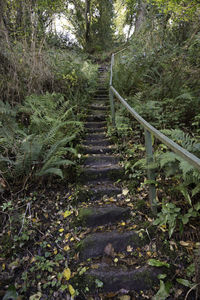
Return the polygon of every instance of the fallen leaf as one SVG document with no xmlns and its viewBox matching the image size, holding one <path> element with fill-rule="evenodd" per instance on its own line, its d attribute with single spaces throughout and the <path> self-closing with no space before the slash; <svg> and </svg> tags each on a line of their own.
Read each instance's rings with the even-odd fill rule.
<svg viewBox="0 0 200 300">
<path fill-rule="evenodd" d="M 68 288 L 69 292 L 73 298 L 74 294 L 75 296 L 75 291 L 72 285 L 69 284 Z"/>
<path fill-rule="evenodd" d="M 63 214 L 63 217 L 66 218 L 72 214 L 74 212 L 66 210 Z"/>
<path fill-rule="evenodd" d="M 66 268 L 63 272 L 63 274 L 64 278 L 68 281 L 70 279 L 71 275 L 71 270 L 68 268 Z"/>
<path fill-rule="evenodd" d="M 128 295 L 122 295 L 124 296 L 120 296 L 119 299 L 120 300 L 130 300 L 132 298 Z"/>
<path fill-rule="evenodd" d="M 63 232 L 64 230 L 65 229 L 61 228 L 60 227 L 59 232 Z"/>
<path fill-rule="evenodd" d="M 104 250 L 104 253 L 109 256 L 113 257 L 114 255 L 114 249 L 111 243 L 107 244 L 107 245 Z"/>
<path fill-rule="evenodd" d="M 70 249 L 69 245 L 67 245 L 63 248 L 64 250 L 65 251 L 69 251 Z"/>
<path fill-rule="evenodd" d="M 133 251 L 133 247 L 132 247 L 129 245 L 128 244 L 126 251 L 128 252 L 132 252 Z"/>
<path fill-rule="evenodd" d="M 29 300 L 40 300 L 41 296 L 42 298 L 42 293 L 40 292 L 37 293 L 29 297 Z"/>
<path fill-rule="evenodd" d="M 122 193 L 125 197 L 129 192 L 130 191 L 126 188 L 122 190 Z"/>
</svg>

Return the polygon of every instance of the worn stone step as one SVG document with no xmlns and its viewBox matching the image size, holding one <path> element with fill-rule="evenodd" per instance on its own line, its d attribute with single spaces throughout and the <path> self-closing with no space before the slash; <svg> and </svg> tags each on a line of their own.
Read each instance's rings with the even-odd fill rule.
<svg viewBox="0 0 200 300">
<path fill-rule="evenodd" d="M 106 166 L 116 164 L 118 164 L 120 160 L 119 157 L 107 155 L 92 155 L 94 156 L 89 156 L 85 159 L 84 164 L 86 166 L 97 166 L 95 167 L 102 166 Z"/>
<path fill-rule="evenodd" d="M 103 154 L 112 153 L 116 151 L 117 150 L 115 145 L 106 146 L 102 146 L 101 144 L 101 146 L 89 145 L 82 145 L 82 150 L 84 154 Z"/>
<path fill-rule="evenodd" d="M 96 105 L 96 103 L 91 105 L 90 107 L 89 105 L 89 109 L 91 110 L 98 111 L 109 111 L 109 106 L 107 105 L 99 104 L 99 101 Z"/>
<path fill-rule="evenodd" d="M 101 127 L 103 128 L 87 128 L 87 133 L 103 133 L 103 131 L 106 135 L 107 128 L 105 127 Z"/>
<path fill-rule="evenodd" d="M 101 114 L 97 115 L 95 115 L 87 116 L 86 119 L 87 122 L 92 122 L 105 121 L 106 119 L 106 115 L 104 114 L 99 115 Z"/>
<path fill-rule="evenodd" d="M 100 110 L 93 108 L 95 109 L 90 109 L 89 114 L 91 114 L 87 116 L 94 118 L 96 118 L 97 116 L 98 119 L 104 117 L 104 119 L 107 118 L 108 112 L 109 111 L 104 110 Z"/>
<path fill-rule="evenodd" d="M 122 290 L 136 292 L 146 291 L 155 287 L 159 286 L 158 274 L 162 274 L 163 270 L 159 268 L 156 268 L 145 265 L 137 268 L 126 268 L 111 266 L 103 264 L 96 269 L 92 269 L 86 272 L 85 276 L 85 280 L 87 283 L 89 279 L 94 283 L 93 288 L 96 291 L 95 282 L 96 278 L 104 283 L 101 289 L 102 292 L 116 292 Z M 91 289 L 92 290 L 92 286 Z"/>
<path fill-rule="evenodd" d="M 88 183 L 86 186 L 82 186 L 82 188 L 80 188 L 79 195 L 79 201 L 84 201 L 84 202 L 88 199 L 91 201 L 95 201 L 100 199 L 103 197 L 116 197 L 117 195 L 122 193 L 122 191 L 121 187 L 116 186 L 112 183 L 111 183 L 106 180 L 101 180 L 103 181 L 96 181 L 96 183 L 93 183 L 93 184 L 89 182 Z"/>
<path fill-rule="evenodd" d="M 105 139 L 106 138 L 106 134 L 104 133 L 94 132 L 96 133 L 90 133 L 86 134 L 86 139 L 97 140 L 101 139 Z"/>
<path fill-rule="evenodd" d="M 85 182 L 91 180 L 98 180 L 105 179 L 112 180 L 116 180 L 123 177 L 123 169 L 121 166 L 117 165 L 114 165 L 110 166 L 97 166 L 93 167 L 83 168 L 83 171 L 80 177 L 81 182 Z"/>
<path fill-rule="evenodd" d="M 97 140 L 92 140 L 88 138 L 86 138 L 85 141 L 84 140 L 82 144 L 85 146 L 108 146 L 112 145 L 112 143 L 110 139 L 108 138 L 101 139 Z"/>
<path fill-rule="evenodd" d="M 89 235 L 79 243 L 78 248 L 80 256 L 79 256 L 81 260 L 85 260 L 89 258 L 97 257 L 106 255 L 106 248 L 110 247 L 111 248 L 115 250 L 113 251 L 117 253 L 120 252 L 126 252 L 128 246 L 132 247 L 133 250 L 139 248 L 143 245 L 144 245 L 144 240 L 142 240 L 136 232 L 132 231 L 124 232 L 120 233 L 116 231 L 111 231 L 113 232 L 102 232 L 94 233 Z"/>
<path fill-rule="evenodd" d="M 78 218 L 78 222 L 83 226 L 93 227 L 117 222 L 118 221 L 127 219 L 130 215 L 130 209 L 128 208 L 119 207 L 114 205 L 110 206 L 102 207 L 83 208 L 79 210 Z"/>
<path fill-rule="evenodd" d="M 85 128 L 94 128 L 92 129 L 99 128 L 105 128 L 107 124 L 107 122 L 103 121 L 99 121 L 101 122 L 86 122 L 85 124 Z"/>
<path fill-rule="evenodd" d="M 109 102 L 109 97 L 102 97 L 96 96 L 98 97 L 94 97 L 93 100 L 94 101 L 98 101 L 98 102 L 102 101 L 103 104 L 107 104 L 108 106 Z"/>
</svg>

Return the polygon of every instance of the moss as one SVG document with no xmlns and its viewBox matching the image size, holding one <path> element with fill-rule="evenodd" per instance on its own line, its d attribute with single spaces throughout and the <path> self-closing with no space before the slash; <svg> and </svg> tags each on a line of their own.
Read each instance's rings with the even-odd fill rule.
<svg viewBox="0 0 200 300">
<path fill-rule="evenodd" d="M 93 212 L 92 209 L 88 208 L 83 208 L 79 210 L 78 221 L 78 223 L 82 225 L 83 226 L 87 225 L 86 224 L 87 218 L 92 215 Z"/>
</svg>

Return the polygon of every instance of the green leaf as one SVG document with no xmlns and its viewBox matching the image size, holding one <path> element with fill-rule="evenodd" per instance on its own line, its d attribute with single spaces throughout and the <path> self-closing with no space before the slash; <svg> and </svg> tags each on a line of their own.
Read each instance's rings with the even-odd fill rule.
<svg viewBox="0 0 200 300">
<path fill-rule="evenodd" d="M 61 169 L 57 168 L 49 168 L 49 169 L 42 171 L 42 170 L 35 175 L 40 176 L 42 176 L 48 174 L 53 174 L 61 177 L 62 179 L 63 177 L 63 173 Z"/>
<path fill-rule="evenodd" d="M 170 293 L 169 292 L 169 288 L 170 290 L 169 286 L 165 285 L 165 284 L 161 279 L 160 281 L 160 288 L 159 290 L 156 294 L 152 299 L 153 300 L 164 300 L 168 298 L 166 297 L 168 297 Z"/>
<path fill-rule="evenodd" d="M 17 294 L 16 289 L 14 285 L 13 285 L 9 286 L 9 287 L 6 293 L 3 298 L 3 300 L 16 300 L 18 296 L 18 292 Z"/>
<path fill-rule="evenodd" d="M 191 288 L 195 285 L 189 281 L 185 279 L 179 278 L 177 278 L 176 281 L 181 284 L 187 287 Z"/>
<path fill-rule="evenodd" d="M 164 279 L 168 276 L 165 274 L 159 274 L 158 277 L 158 279 Z"/>
<path fill-rule="evenodd" d="M 98 279 L 97 280 L 96 278 L 95 283 L 98 288 L 101 288 L 103 286 L 103 282 Z"/>
<path fill-rule="evenodd" d="M 159 261 L 160 260 L 153 259 L 149 259 L 148 262 L 149 265 L 157 267 L 164 267 L 162 266 L 169 268 L 170 266 L 168 263 Z"/>
</svg>

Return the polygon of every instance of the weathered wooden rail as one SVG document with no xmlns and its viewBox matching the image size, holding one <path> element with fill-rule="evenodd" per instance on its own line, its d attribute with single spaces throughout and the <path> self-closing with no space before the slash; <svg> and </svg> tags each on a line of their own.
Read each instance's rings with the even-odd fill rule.
<svg viewBox="0 0 200 300">
<path fill-rule="evenodd" d="M 200 171 L 200 159 L 185 149 L 180 146 L 176 143 L 163 134 L 149 123 L 136 112 L 127 102 L 117 91 L 112 85 L 113 81 L 113 68 L 115 59 L 115 55 L 125 50 L 124 49 L 116 53 L 112 54 L 111 60 L 110 81 L 110 86 L 109 90 L 110 100 L 111 111 L 112 123 L 115 128 L 115 108 L 114 95 L 121 103 L 139 123 L 143 126 L 145 135 L 145 143 L 147 162 L 147 173 L 148 179 L 151 183 L 149 184 L 149 197 L 151 205 L 152 210 L 155 214 L 157 210 L 156 191 L 155 184 L 152 183 L 155 181 L 155 174 L 154 169 L 150 168 L 150 164 L 153 160 L 153 152 L 152 139 L 152 135 L 170 148 L 174 152 L 180 156 Z"/>
</svg>

